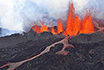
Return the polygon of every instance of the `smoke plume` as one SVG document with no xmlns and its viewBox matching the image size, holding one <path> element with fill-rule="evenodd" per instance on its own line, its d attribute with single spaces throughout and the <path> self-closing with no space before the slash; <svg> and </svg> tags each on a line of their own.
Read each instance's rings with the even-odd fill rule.
<svg viewBox="0 0 104 70">
<path fill-rule="evenodd" d="M 71 0 L 7 0 L 9 1 L 5 0 L 0 0 L 0 28 L 5 28 L 3 29 L 2 29 L 0 34 L 4 35 L 3 36 L 12 34 L 16 32 L 20 32 L 27 31 L 33 26 L 34 22 L 34 21 L 38 23 L 39 26 L 40 24 L 39 20 L 43 20 L 45 21 L 45 25 L 51 26 L 49 25 L 51 24 L 56 25 L 57 19 L 60 18 L 64 21 L 67 19 L 68 7 L 69 1 Z M 92 13 L 93 12 L 97 14 L 93 14 L 94 17 L 104 19 L 104 13 L 103 15 L 104 11 L 104 8 L 103 10 L 104 6 L 104 0 L 99 1 L 97 0 L 73 0 L 74 5 L 76 12 L 76 13 L 81 14 L 83 14 L 83 12 L 89 9 L 91 9 Z M 5 31 L 5 29 L 9 30 L 10 31 Z M 100 15 L 95 15 L 98 14 Z"/>
</svg>

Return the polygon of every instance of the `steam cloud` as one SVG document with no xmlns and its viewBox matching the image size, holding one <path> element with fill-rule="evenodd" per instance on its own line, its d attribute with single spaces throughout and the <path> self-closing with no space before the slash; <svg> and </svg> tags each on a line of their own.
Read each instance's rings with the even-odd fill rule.
<svg viewBox="0 0 104 70">
<path fill-rule="evenodd" d="M 41 19 L 45 20 L 45 24 L 48 25 L 50 25 L 50 23 L 54 25 L 55 25 L 58 18 L 62 18 L 63 20 L 64 21 L 65 21 L 67 17 L 68 5 L 70 0 L 7 0 L 9 1 L 5 0 L 0 0 L 0 28 L 6 28 L 4 29 L 1 29 L 1 36 L 3 36 L 15 33 L 26 31 L 28 30 L 33 26 L 34 22 L 34 21 L 38 23 L 39 24 L 38 20 Z M 103 19 L 104 13 L 103 15 L 104 11 L 104 8 L 103 10 L 104 6 L 104 0 L 99 1 L 97 0 L 73 0 L 76 12 L 77 13 L 81 14 L 85 9 L 92 9 L 92 10 L 94 13 L 96 9 L 96 13 L 98 13 L 100 14 L 96 16 L 96 18 L 100 18 Z M 6 29 L 10 30 L 5 32 L 5 29 Z"/>
</svg>

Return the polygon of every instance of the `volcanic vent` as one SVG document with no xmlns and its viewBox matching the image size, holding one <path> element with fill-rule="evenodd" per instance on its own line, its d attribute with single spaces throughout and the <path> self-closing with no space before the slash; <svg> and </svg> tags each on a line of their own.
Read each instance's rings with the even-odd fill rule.
<svg viewBox="0 0 104 70">
<path fill-rule="evenodd" d="M 66 22 L 66 26 L 64 29 L 62 22 L 62 21 L 59 17 L 58 22 L 57 29 L 54 29 L 52 26 L 50 30 L 48 30 L 48 28 L 45 24 L 44 26 L 44 22 L 40 21 L 42 25 L 40 28 L 35 22 L 35 25 L 31 28 L 38 33 L 38 34 L 45 31 L 50 32 L 54 34 L 58 34 L 62 32 L 63 35 L 67 36 L 70 35 L 68 36 L 73 36 L 78 35 L 82 33 L 86 34 L 87 33 L 93 33 L 94 31 L 94 23 L 92 23 L 92 20 L 90 14 L 86 13 L 86 16 L 84 17 L 85 18 L 80 20 L 78 16 L 79 15 L 75 15 L 75 10 L 73 4 L 74 3 L 70 4 L 69 9 L 68 17 Z"/>
<path fill-rule="evenodd" d="M 61 19 L 58 20 L 58 23 L 57 28 L 56 28 L 52 26 L 50 28 L 43 24 L 45 23 L 43 21 L 39 21 L 42 23 L 42 26 L 38 26 L 35 22 L 35 24 L 29 32 L 25 33 L 24 34 L 24 35 L 19 34 L 15 34 L 10 36 L 2 37 L 0 39 L 0 69 L 3 70 L 103 70 L 104 64 L 104 34 L 103 27 L 98 26 L 100 25 L 99 23 L 92 19 L 88 12 L 84 18 L 85 19 L 78 19 L 80 18 L 76 15 L 75 14 L 75 10 L 72 3 L 71 5 L 70 3 L 68 17 L 66 22 L 66 26 L 64 27 Z"/>
</svg>

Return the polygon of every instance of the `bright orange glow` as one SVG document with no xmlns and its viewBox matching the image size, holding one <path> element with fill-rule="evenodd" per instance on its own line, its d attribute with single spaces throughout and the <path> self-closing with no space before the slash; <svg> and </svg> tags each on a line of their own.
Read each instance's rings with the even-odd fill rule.
<svg viewBox="0 0 104 70">
<path fill-rule="evenodd" d="M 58 34 L 54 31 L 56 30 L 52 27 L 54 26 L 51 26 L 51 33 L 56 34 Z"/>
<path fill-rule="evenodd" d="M 40 34 L 40 28 L 36 23 L 32 28 L 33 30 L 39 34 Z"/>
<path fill-rule="evenodd" d="M 40 29 L 40 33 L 41 32 L 47 31 L 48 33 L 48 29 L 46 25 L 42 25 Z"/>
<path fill-rule="evenodd" d="M 64 31 L 63 24 L 62 25 L 62 21 L 59 17 L 58 21 L 57 32 L 58 33 L 60 33 Z"/>
<path fill-rule="evenodd" d="M 72 33 L 73 31 L 72 35 L 77 35 L 80 31 L 81 26 L 81 22 L 78 17 L 77 15 L 74 20 L 73 26 L 73 30 Z"/>
<path fill-rule="evenodd" d="M 33 26 L 32 29 L 38 33 L 38 34 L 45 31 L 50 32 L 54 34 L 58 34 L 62 32 L 63 35 L 68 36 L 69 35 L 70 36 L 74 36 L 82 33 L 86 34 L 87 33 L 93 33 L 94 31 L 94 23 L 93 25 L 92 20 L 90 15 L 88 15 L 88 12 L 86 15 L 83 20 L 80 20 L 78 16 L 76 15 L 75 14 L 75 10 L 73 4 L 70 4 L 69 9 L 68 15 L 66 23 L 66 28 L 63 28 L 62 20 L 59 18 L 58 21 L 57 29 L 54 29 L 54 27 L 52 25 L 50 30 L 48 30 L 48 28 L 45 24 L 44 26 L 44 22 L 40 21 L 42 24 L 42 26 L 40 27 L 37 25 Z"/>
<path fill-rule="evenodd" d="M 91 20 L 91 17 L 86 14 L 86 15 L 83 21 L 82 22 L 81 30 L 80 33 L 86 33 L 84 34 L 89 33 L 93 33 L 94 31 L 94 25 Z"/>
<path fill-rule="evenodd" d="M 75 10 L 72 3 L 69 7 L 69 11 L 67 20 L 66 25 L 66 29 L 64 33 L 66 35 L 71 35 L 69 36 L 73 35 L 73 29 L 74 25 L 73 27 L 74 23 L 73 25 L 75 16 L 74 12 L 75 14 Z"/>
<path fill-rule="evenodd" d="M 47 31 L 48 33 L 48 28 L 45 24 L 44 26 L 44 21 L 41 21 L 40 19 L 40 21 L 42 25 L 40 29 L 40 33 L 41 32 Z"/>
</svg>

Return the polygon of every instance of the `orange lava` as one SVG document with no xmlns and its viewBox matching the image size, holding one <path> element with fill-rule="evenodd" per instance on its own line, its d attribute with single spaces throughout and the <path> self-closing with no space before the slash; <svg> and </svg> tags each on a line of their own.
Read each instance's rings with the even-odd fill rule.
<svg viewBox="0 0 104 70">
<path fill-rule="evenodd" d="M 41 32 L 47 31 L 48 33 L 48 29 L 46 25 L 42 25 L 40 29 L 40 33 Z"/>
<path fill-rule="evenodd" d="M 54 31 L 56 30 L 52 27 L 54 26 L 51 26 L 51 33 L 56 34 L 58 34 Z"/>
<path fill-rule="evenodd" d="M 63 24 L 62 25 L 62 21 L 59 17 L 58 21 L 57 32 L 58 33 L 60 33 L 64 31 Z"/>
<path fill-rule="evenodd" d="M 86 15 L 83 21 L 82 20 L 82 24 L 81 28 L 80 33 L 93 33 L 94 31 L 94 25 L 91 20 L 91 16 L 88 16 L 86 13 Z"/>
<path fill-rule="evenodd" d="M 66 23 L 66 28 L 63 27 L 63 24 L 61 18 L 59 18 L 57 24 L 58 22 L 57 26 L 57 30 L 56 28 L 55 30 L 53 26 L 51 26 L 51 30 L 48 30 L 48 28 L 45 24 L 44 26 L 44 22 L 41 21 L 42 25 L 40 28 L 37 24 L 36 24 L 31 28 L 39 34 L 42 32 L 47 31 L 48 32 L 52 32 L 53 34 L 57 34 L 61 33 L 66 36 L 74 36 L 82 33 L 86 34 L 87 33 L 93 33 L 94 31 L 94 23 L 93 25 L 91 17 L 87 12 L 86 15 L 83 20 L 82 18 L 81 21 L 77 15 L 75 15 L 75 10 L 73 4 L 74 3 L 70 4 L 69 9 L 68 15 Z"/>
<path fill-rule="evenodd" d="M 40 28 L 36 23 L 32 28 L 33 30 L 39 34 L 40 32 Z"/>
</svg>

